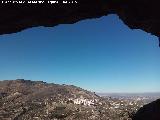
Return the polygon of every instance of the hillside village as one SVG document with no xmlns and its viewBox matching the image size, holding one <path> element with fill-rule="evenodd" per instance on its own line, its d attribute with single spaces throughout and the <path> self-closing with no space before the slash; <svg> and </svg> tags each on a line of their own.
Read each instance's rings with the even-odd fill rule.
<svg viewBox="0 0 160 120">
<path fill-rule="evenodd" d="M 49 84 L 41 81 L 19 80 L 11 80 L 7 81 L 0 81 L 0 119 L 3 120 L 46 120 L 93 120 L 130 120 L 137 110 L 147 103 L 143 102 L 146 98 L 139 97 L 131 99 L 119 98 L 105 97 L 101 97 L 92 92 L 90 92 L 81 88 L 71 85 L 67 85 Z"/>
</svg>

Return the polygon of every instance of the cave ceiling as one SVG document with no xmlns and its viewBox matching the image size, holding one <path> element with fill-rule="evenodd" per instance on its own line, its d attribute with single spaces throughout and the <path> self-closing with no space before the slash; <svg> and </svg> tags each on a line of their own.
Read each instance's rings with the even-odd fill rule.
<svg viewBox="0 0 160 120">
<path fill-rule="evenodd" d="M 17 4 L 16 2 L 7 3 L 6 1 L 1 1 L 0 6 L 0 35 L 5 34 L 9 34 L 21 31 L 28 28 L 40 26 L 49 27 L 53 27 L 60 24 L 72 24 L 81 20 L 94 18 L 98 18 L 102 16 L 106 16 L 109 14 L 117 14 L 119 17 L 129 28 L 134 29 L 140 29 L 142 30 L 158 37 L 160 36 L 160 13 L 159 0 L 78 0 L 74 1 L 68 0 L 66 4 L 66 1 L 56 1 L 56 3 L 50 3 L 50 1 L 44 1 L 44 3 L 36 3 L 38 4 L 32 3 L 28 3 L 25 1 L 22 3 Z"/>
</svg>

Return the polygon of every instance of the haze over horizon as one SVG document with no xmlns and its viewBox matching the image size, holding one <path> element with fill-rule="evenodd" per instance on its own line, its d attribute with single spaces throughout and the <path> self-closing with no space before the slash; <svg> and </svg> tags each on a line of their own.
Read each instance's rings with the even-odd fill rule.
<svg viewBox="0 0 160 120">
<path fill-rule="evenodd" d="M 115 15 L 109 15 L 109 16 L 96 19 L 85 20 L 72 24 L 59 25 L 55 27 L 51 28 L 38 27 L 25 30 L 24 31 L 12 34 L 1 35 L 0 38 L 0 80 L 11 80 L 21 78 L 31 80 L 43 80 L 50 83 L 65 84 L 75 85 L 85 89 L 97 92 L 110 92 L 114 93 L 119 92 L 127 93 L 148 92 L 160 92 L 160 55 L 160 49 L 158 46 L 158 38 L 140 30 L 131 30 Z"/>
</svg>

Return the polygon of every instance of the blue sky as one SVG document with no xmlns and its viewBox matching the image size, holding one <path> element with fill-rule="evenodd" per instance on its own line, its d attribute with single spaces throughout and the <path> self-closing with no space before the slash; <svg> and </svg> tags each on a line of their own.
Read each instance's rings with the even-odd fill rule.
<svg viewBox="0 0 160 120">
<path fill-rule="evenodd" d="M 22 78 L 33 80 L 40 80 L 61 84 L 71 84 L 90 90 L 97 92 L 160 92 L 160 49 L 158 46 L 158 38 L 140 30 L 131 30 L 115 15 L 109 15 L 109 16 L 96 19 L 84 20 L 74 24 L 59 25 L 55 27 L 51 28 L 38 27 L 25 30 L 21 32 L 8 35 L 0 35 L 0 79 L 2 80 Z"/>
</svg>

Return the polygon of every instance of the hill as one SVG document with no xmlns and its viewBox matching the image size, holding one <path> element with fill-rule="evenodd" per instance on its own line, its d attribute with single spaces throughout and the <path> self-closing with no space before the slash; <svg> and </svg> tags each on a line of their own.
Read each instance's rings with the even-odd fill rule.
<svg viewBox="0 0 160 120">
<path fill-rule="evenodd" d="M 41 81 L 35 81 L 20 79 L 15 80 L 8 80 L 0 81 L 0 120 L 131 120 L 131 118 L 134 114 L 140 107 L 144 105 L 142 100 L 120 99 L 108 97 L 108 98 L 101 97 L 92 92 L 83 89 L 72 85 L 60 85 L 52 83 L 48 83 Z"/>
</svg>

